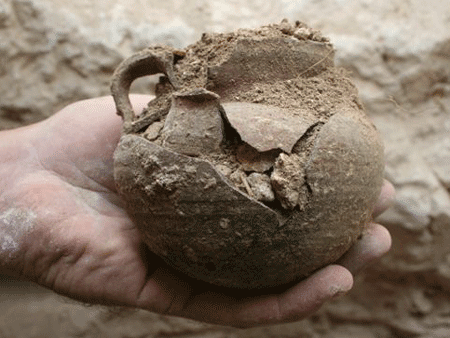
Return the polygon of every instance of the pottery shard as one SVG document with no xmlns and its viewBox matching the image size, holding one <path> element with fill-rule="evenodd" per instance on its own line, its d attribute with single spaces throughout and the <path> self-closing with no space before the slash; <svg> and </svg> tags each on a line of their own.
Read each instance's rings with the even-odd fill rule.
<svg viewBox="0 0 450 338">
<path fill-rule="evenodd" d="M 230 124 L 238 133 L 242 140 L 260 152 L 264 152 L 276 149 L 282 150 L 290 154 L 295 144 L 308 129 L 318 121 L 310 112 L 305 110 L 291 109 L 285 109 L 278 107 L 269 105 L 243 102 L 228 102 L 222 104 L 226 116 Z"/>
<path fill-rule="evenodd" d="M 184 272 L 192 277 L 210 281 L 215 284 L 236 287 L 254 288 L 280 283 L 279 271 L 289 271 L 282 276 L 281 284 L 296 278 L 289 267 L 289 259 L 280 260 L 277 264 L 266 265 L 273 257 L 283 256 L 285 238 L 274 238 L 280 224 L 277 213 L 258 201 L 251 199 L 228 183 L 226 179 L 218 173 L 209 162 L 193 157 L 185 156 L 161 147 L 137 135 L 123 135 L 115 153 L 115 165 L 114 174 L 121 193 L 126 192 L 126 203 L 134 207 L 130 209 L 130 215 L 142 231 L 144 239 L 151 249 L 173 267 Z M 187 242 L 192 249 L 188 254 L 183 247 Z M 237 275 L 240 279 L 235 283 Z"/>
<path fill-rule="evenodd" d="M 279 153 L 279 151 L 275 150 L 264 152 L 259 152 L 254 148 L 244 143 L 237 148 L 236 159 L 241 163 L 243 171 L 252 171 L 262 173 L 271 169 L 272 168 Z"/>
<path fill-rule="evenodd" d="M 316 75 L 333 65 L 334 50 L 330 44 L 307 40 L 303 41 L 290 37 L 283 38 L 278 37 L 259 40 L 252 38 L 242 38 L 238 40 L 230 54 L 225 57 L 221 63 L 208 68 L 208 88 L 219 94 L 225 100 L 238 92 L 254 83 L 273 83 L 279 80 L 285 80 L 295 78 L 300 75 L 305 76 L 311 76 Z"/>
<path fill-rule="evenodd" d="M 203 89 L 199 89 L 185 93 L 174 93 L 170 110 L 165 121 L 164 127 L 162 131 L 163 139 L 163 146 L 184 155 L 195 156 L 214 152 L 218 150 L 224 137 L 223 122 L 221 115 L 218 95 Z"/>
</svg>

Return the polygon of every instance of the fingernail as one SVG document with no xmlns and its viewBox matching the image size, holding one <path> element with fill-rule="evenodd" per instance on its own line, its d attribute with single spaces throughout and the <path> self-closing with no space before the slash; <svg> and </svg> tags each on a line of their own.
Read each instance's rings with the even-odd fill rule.
<svg viewBox="0 0 450 338">
<path fill-rule="evenodd" d="M 342 285 L 338 286 L 335 286 L 330 289 L 332 295 L 330 299 L 334 300 L 338 298 L 340 298 L 346 294 L 351 290 L 352 286 L 347 286 Z"/>
<path fill-rule="evenodd" d="M 388 209 L 394 204 L 395 198 L 395 189 L 393 185 L 388 181 L 385 180 L 385 183 L 383 187 L 376 205 L 374 208 L 373 212 L 373 216 L 376 217 L 378 216 Z"/>
</svg>

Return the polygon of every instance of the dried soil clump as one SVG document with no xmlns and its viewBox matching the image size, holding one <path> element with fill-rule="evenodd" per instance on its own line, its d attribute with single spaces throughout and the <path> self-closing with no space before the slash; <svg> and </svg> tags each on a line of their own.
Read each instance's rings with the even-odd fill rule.
<svg viewBox="0 0 450 338">
<path fill-rule="evenodd" d="M 260 289 L 289 283 L 306 277 L 316 270 L 339 259 L 359 237 L 368 221 L 381 189 L 383 170 L 383 147 L 376 129 L 364 113 L 355 88 L 343 70 L 333 67 L 333 46 L 317 32 L 298 22 L 294 24 L 284 21 L 280 24 L 222 34 L 204 34 L 200 41 L 181 51 L 162 46 L 149 48 L 130 57 L 119 66 L 112 81 L 112 91 L 118 112 L 124 119 L 123 134 L 115 153 L 115 178 L 119 192 L 126 202 L 128 211 L 141 231 L 147 246 L 170 265 L 192 277 L 222 286 L 247 289 Z M 128 98 L 130 84 L 139 76 L 162 73 L 156 89 L 156 96 L 139 116 L 135 116 Z"/>
</svg>

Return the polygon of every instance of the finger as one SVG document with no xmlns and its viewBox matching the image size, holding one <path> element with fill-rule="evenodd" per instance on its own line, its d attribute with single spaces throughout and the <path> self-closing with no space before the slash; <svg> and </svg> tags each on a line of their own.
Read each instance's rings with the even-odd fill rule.
<svg viewBox="0 0 450 338">
<path fill-rule="evenodd" d="M 122 121 L 116 113 L 116 109 L 112 97 L 105 96 L 76 102 L 66 107 L 43 123 L 44 130 L 38 130 L 35 143 L 38 148 L 38 153 L 41 161 L 51 167 L 59 166 L 63 159 L 69 164 L 68 169 L 76 168 L 76 172 L 81 171 L 92 182 L 96 182 L 111 191 L 115 191 L 115 185 L 113 177 L 113 154 L 121 135 Z M 141 112 L 153 96 L 145 95 L 131 95 L 130 99 L 136 112 Z M 60 175 L 67 177 L 74 172 L 59 172 Z M 49 138 L 53 142 L 48 142 Z"/>
<path fill-rule="evenodd" d="M 135 94 L 131 94 L 130 96 L 130 100 L 134 111 L 136 115 L 140 115 L 142 112 L 147 106 L 150 100 L 151 100 L 155 97 L 153 95 Z"/>
<path fill-rule="evenodd" d="M 180 311 L 193 292 L 193 285 L 173 270 L 165 266 L 163 266 L 156 269 L 138 295 L 135 306 L 157 313 L 168 314 L 174 314 Z"/>
<path fill-rule="evenodd" d="M 209 291 L 201 293 L 193 297 L 183 306 L 178 315 L 211 323 L 244 328 L 248 327 L 286 322 L 299 320 L 308 316 L 315 312 L 323 303 L 337 295 L 346 292 L 351 289 L 353 282 L 352 274 L 346 269 L 338 265 L 332 265 L 322 269 L 303 281 L 279 295 L 274 294 L 265 296 L 241 298 L 228 296 L 221 293 Z"/>
<path fill-rule="evenodd" d="M 354 275 L 360 271 L 366 266 L 379 258 L 389 251 L 392 242 L 391 237 L 387 229 L 380 225 L 375 223 L 370 223 L 363 235 L 354 245 L 338 262 L 338 263 L 346 268 Z"/>
<path fill-rule="evenodd" d="M 373 216 L 374 218 L 378 216 L 388 209 L 390 207 L 391 207 L 395 199 L 395 189 L 393 185 L 388 181 L 384 180 L 380 195 L 376 204 L 373 211 Z"/>
<path fill-rule="evenodd" d="M 325 302 L 348 292 L 353 287 L 353 277 L 348 270 L 338 265 L 330 265 L 320 270 L 301 283 L 284 293 L 280 299 L 280 307 L 281 319 L 284 321 L 294 321 L 308 316 L 317 311 Z"/>
</svg>

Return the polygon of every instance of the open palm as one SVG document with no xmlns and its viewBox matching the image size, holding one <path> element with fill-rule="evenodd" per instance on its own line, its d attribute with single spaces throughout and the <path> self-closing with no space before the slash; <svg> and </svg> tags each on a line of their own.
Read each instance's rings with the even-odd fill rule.
<svg viewBox="0 0 450 338">
<path fill-rule="evenodd" d="M 351 288 L 353 281 L 351 273 L 386 252 L 390 245 L 390 236 L 382 226 L 372 224 L 364 238 L 336 265 L 326 267 L 304 281 L 279 294 L 245 297 L 201 284 L 183 276 L 169 268 L 150 252 L 141 241 L 138 231 L 122 207 L 122 202 L 116 193 L 113 178 L 113 153 L 120 136 L 121 120 L 116 114 L 112 98 L 99 98 L 73 104 L 45 121 L 25 128 L 0 133 L 0 182 L 4 188 L 0 193 L 0 214 L 9 215 L 8 224 L 15 224 L 13 240 L 18 243 L 17 247 L 0 253 L 4 268 L 11 272 L 36 282 L 57 292 L 84 302 L 137 307 L 157 312 L 176 315 L 214 323 L 244 327 L 300 319 L 315 311 L 328 299 Z M 385 201 L 390 199 L 393 190 L 386 184 L 376 212 L 386 209 Z M 149 100 L 149 96 L 131 96 L 136 111 L 140 111 Z"/>
</svg>

